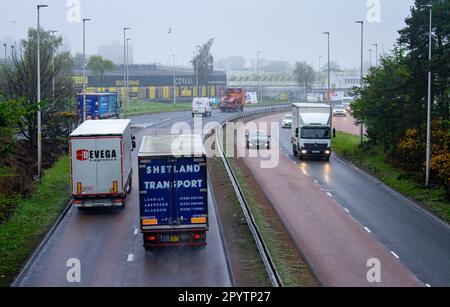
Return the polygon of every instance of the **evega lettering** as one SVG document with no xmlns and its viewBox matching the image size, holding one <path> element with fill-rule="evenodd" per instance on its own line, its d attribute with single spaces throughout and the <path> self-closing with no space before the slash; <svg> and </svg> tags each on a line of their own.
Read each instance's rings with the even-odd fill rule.
<svg viewBox="0 0 450 307">
<path fill-rule="evenodd" d="M 104 159 L 117 158 L 117 155 L 116 150 L 93 150 L 95 151 L 90 151 L 90 159 Z"/>
<path fill-rule="evenodd" d="M 181 173 L 179 174 L 188 173 L 199 173 L 201 169 L 199 165 L 182 165 L 178 167 L 173 165 L 168 165 L 166 166 L 148 166 L 146 172 L 147 170 L 147 174 L 167 174 L 176 173 L 174 174 Z"/>
<path fill-rule="evenodd" d="M 158 190 L 175 188 L 179 189 L 180 188 L 187 188 L 185 189 L 194 188 L 202 188 L 203 182 L 203 180 L 176 180 L 172 181 L 168 180 L 170 181 L 150 181 L 144 182 L 144 186 L 146 190 Z"/>
</svg>

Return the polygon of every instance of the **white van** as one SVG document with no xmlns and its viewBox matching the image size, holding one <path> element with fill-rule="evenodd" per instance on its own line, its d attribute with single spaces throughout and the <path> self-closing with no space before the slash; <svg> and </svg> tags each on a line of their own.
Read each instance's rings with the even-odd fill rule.
<svg viewBox="0 0 450 307">
<path fill-rule="evenodd" d="M 125 207 L 126 195 L 130 192 L 132 184 L 132 152 L 136 146 L 134 137 L 132 136 L 130 120 L 102 120 L 98 121 L 88 120 L 78 127 L 69 137 L 70 146 L 71 178 L 71 192 L 74 205 L 79 208 L 96 207 Z"/>
<path fill-rule="evenodd" d="M 195 117 L 196 115 L 200 115 L 208 117 L 212 117 L 212 104 L 210 98 L 193 98 L 192 111 L 192 116 Z"/>
</svg>

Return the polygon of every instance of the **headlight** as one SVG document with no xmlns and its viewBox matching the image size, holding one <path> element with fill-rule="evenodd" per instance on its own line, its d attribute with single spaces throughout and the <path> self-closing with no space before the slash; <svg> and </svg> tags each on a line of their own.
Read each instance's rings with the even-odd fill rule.
<svg viewBox="0 0 450 307">
<path fill-rule="evenodd" d="M 330 155 L 331 153 L 331 151 L 330 150 L 326 150 L 325 153 L 325 154 Z"/>
<path fill-rule="evenodd" d="M 309 152 L 306 150 L 302 150 L 301 153 L 303 154 L 307 154 Z"/>
</svg>

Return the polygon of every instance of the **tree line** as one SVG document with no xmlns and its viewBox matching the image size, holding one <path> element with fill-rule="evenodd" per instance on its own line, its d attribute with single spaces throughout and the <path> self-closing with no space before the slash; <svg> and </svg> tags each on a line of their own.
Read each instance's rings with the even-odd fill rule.
<svg viewBox="0 0 450 307">
<path fill-rule="evenodd" d="M 365 86 L 361 89 L 354 89 L 355 94 L 358 98 L 353 105 L 354 117 L 366 124 L 369 144 L 378 144 L 382 146 L 389 162 L 404 169 L 423 181 L 425 171 L 428 81 L 428 69 L 432 70 L 432 147 L 431 176 L 434 184 L 444 186 L 449 198 L 450 174 L 450 131 L 449 113 L 450 51 L 450 2 L 446 0 L 433 0 L 433 18 L 432 61 L 428 60 L 429 9 L 423 6 L 431 2 L 427 0 L 416 0 L 410 16 L 406 20 L 406 26 L 400 30 L 398 42 L 390 54 L 384 55 L 379 66 L 371 68 L 365 79 Z"/>
</svg>

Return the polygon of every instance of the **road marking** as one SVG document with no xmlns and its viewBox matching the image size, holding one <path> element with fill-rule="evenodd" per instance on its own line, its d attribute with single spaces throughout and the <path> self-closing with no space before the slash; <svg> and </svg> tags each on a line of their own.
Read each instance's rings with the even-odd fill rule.
<svg viewBox="0 0 450 307">
<path fill-rule="evenodd" d="M 333 195 L 329 192 L 327 192 L 327 195 L 331 197 L 333 197 Z"/>
<path fill-rule="evenodd" d="M 134 254 L 129 254 L 127 260 L 127 262 L 131 262 L 134 261 Z"/>
<path fill-rule="evenodd" d="M 348 213 L 350 213 L 350 211 L 346 208 L 343 209 Z"/>
<path fill-rule="evenodd" d="M 315 179 L 312 180 L 317 184 L 318 184 L 318 181 Z"/>
<path fill-rule="evenodd" d="M 134 234 L 135 235 L 137 235 L 139 231 L 139 229 L 135 229 Z"/>
<path fill-rule="evenodd" d="M 368 233 L 372 233 L 370 229 L 368 227 L 364 227 L 364 228 Z"/>
<path fill-rule="evenodd" d="M 400 258 L 395 252 L 391 251 L 391 253 L 395 258 L 400 259 Z"/>
<path fill-rule="evenodd" d="M 429 284 L 425 284 L 426 287 L 431 288 L 431 285 Z"/>
</svg>

